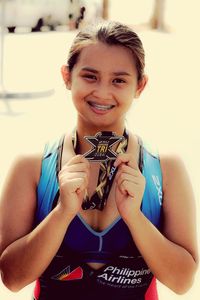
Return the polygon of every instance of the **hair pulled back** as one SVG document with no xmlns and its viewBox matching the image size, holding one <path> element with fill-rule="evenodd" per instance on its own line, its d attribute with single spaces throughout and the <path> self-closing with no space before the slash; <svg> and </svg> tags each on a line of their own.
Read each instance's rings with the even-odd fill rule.
<svg viewBox="0 0 200 300">
<path fill-rule="evenodd" d="M 138 82 L 142 78 L 144 74 L 145 60 L 145 55 L 143 45 L 139 37 L 132 29 L 125 25 L 119 22 L 111 21 L 107 21 L 95 24 L 87 26 L 80 31 L 76 36 L 74 40 L 70 49 L 67 61 L 67 64 L 70 72 L 73 68 L 77 62 L 82 49 L 89 45 L 97 42 L 101 42 L 108 45 L 115 45 L 122 46 L 126 48 L 130 49 L 133 56 L 134 64 L 135 62 L 138 75 Z"/>
</svg>

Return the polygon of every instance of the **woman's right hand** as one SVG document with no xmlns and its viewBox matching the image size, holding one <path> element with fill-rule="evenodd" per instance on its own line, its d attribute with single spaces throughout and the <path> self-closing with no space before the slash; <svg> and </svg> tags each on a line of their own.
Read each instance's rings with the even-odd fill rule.
<svg viewBox="0 0 200 300">
<path fill-rule="evenodd" d="M 59 180 L 60 196 L 58 204 L 70 215 L 75 216 L 79 211 L 81 207 L 86 188 L 87 188 L 89 180 L 89 173 L 90 165 L 88 161 L 81 155 L 76 155 L 65 164 L 63 166 L 58 176 Z"/>
</svg>

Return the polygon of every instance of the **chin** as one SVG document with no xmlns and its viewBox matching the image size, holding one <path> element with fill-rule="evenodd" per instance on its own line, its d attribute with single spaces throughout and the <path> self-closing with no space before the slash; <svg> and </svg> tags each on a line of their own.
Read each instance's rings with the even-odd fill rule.
<svg viewBox="0 0 200 300">
<path fill-rule="evenodd" d="M 96 133 L 102 131 L 108 131 L 117 132 L 122 130 L 119 130 L 119 126 L 117 126 L 114 124 L 107 124 L 103 123 L 105 124 L 98 124 L 98 125 L 96 124 L 93 126 L 90 125 L 90 127 L 93 131 L 94 132 Z"/>
</svg>

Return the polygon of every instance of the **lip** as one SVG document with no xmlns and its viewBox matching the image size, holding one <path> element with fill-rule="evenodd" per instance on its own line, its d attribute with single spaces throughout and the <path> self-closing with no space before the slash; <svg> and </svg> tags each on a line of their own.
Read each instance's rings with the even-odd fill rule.
<svg viewBox="0 0 200 300">
<path fill-rule="evenodd" d="M 91 110 L 97 114 L 103 115 L 109 113 L 115 106 L 115 104 L 106 104 L 106 105 L 102 103 L 98 103 L 95 101 L 87 101 L 87 103 Z M 96 106 L 111 106 L 110 108 L 103 110 L 105 109 L 101 109 Z"/>
<path fill-rule="evenodd" d="M 109 113 L 114 107 L 114 105 L 112 108 L 105 110 L 101 110 L 97 108 L 94 106 L 90 105 L 89 100 L 87 103 L 91 110 L 95 113 L 99 115 L 104 115 Z M 95 104 L 100 105 L 105 105 L 103 104 L 102 104 L 94 102 Z"/>
</svg>

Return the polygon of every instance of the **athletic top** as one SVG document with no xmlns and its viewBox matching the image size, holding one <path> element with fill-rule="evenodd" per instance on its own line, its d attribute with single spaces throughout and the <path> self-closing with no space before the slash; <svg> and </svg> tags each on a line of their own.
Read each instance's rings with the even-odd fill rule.
<svg viewBox="0 0 200 300">
<path fill-rule="evenodd" d="M 155 278 L 148 267 L 138 250 L 127 226 L 121 217 L 116 218 L 116 220 L 104 230 L 100 232 L 93 230 L 78 213 L 69 225 L 61 246 L 48 267 L 36 282 L 33 299 L 38 300 L 63 300 L 68 299 L 71 295 L 76 300 L 106 299 L 112 297 L 116 300 L 158 300 Z M 62 140 L 46 144 L 42 161 L 41 174 L 37 190 L 37 206 L 35 218 L 35 227 L 48 215 L 55 206 L 59 195 L 58 174 L 60 167 L 61 157 L 64 138 L 60 139 Z M 148 150 L 140 140 L 140 163 L 142 166 L 142 172 L 146 180 L 146 184 L 141 206 L 142 213 L 160 230 L 162 221 L 162 177 L 159 157 Z M 88 265 L 87 262 L 95 262 L 104 263 L 105 265 L 96 271 Z"/>
</svg>

